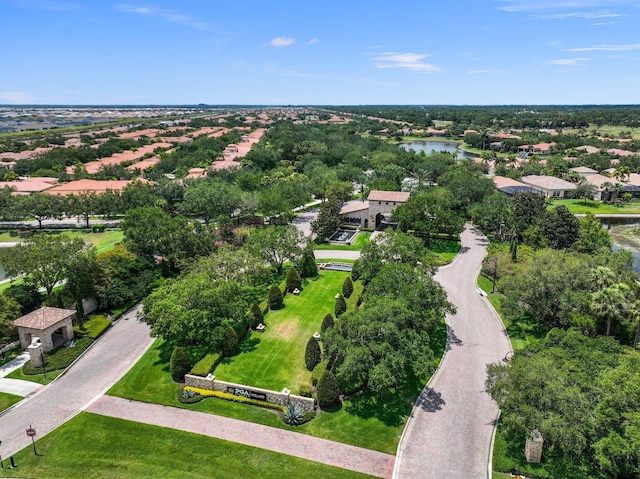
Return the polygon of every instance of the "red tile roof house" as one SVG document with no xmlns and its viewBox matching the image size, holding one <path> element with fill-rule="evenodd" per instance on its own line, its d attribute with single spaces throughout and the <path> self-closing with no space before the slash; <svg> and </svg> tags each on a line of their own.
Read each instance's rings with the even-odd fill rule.
<svg viewBox="0 0 640 479">
<path fill-rule="evenodd" d="M 550 153 L 555 150 L 556 144 L 557 143 L 542 143 L 538 144 L 532 145 L 532 149 L 533 153 L 544 154 Z"/>
<path fill-rule="evenodd" d="M 596 191 L 596 195 L 594 195 L 594 199 L 600 201 L 607 198 L 611 194 L 607 192 L 610 188 L 605 184 L 615 185 L 619 184 L 624 186 L 624 183 L 621 182 L 600 174 L 597 171 L 587 167 L 576 167 L 569 170 L 578 174 L 589 184 L 595 187 Z"/>
<path fill-rule="evenodd" d="M 531 187 L 535 190 L 543 194 L 549 198 L 563 198 L 576 189 L 576 184 L 555 177 L 549 176 L 528 175 L 521 178 L 521 182 Z"/>
<path fill-rule="evenodd" d="M 612 148 L 605 151 L 612 156 L 621 156 L 619 157 L 628 156 L 634 156 L 639 155 L 639 153 L 630 151 Z"/>
<path fill-rule="evenodd" d="M 494 184 L 497 190 L 503 193 L 508 195 L 512 195 L 516 193 L 533 192 L 533 188 L 523 183 L 513 179 L 507 177 L 499 176 L 494 176 L 493 179 Z"/>
<path fill-rule="evenodd" d="M 8 187 L 14 190 L 12 194 L 13 196 L 22 195 L 27 195 L 36 192 L 41 192 L 49 189 L 58 183 L 58 179 L 49 177 L 36 177 L 32 178 L 26 178 L 14 181 L 4 182 L 0 182 L 0 188 Z"/>
<path fill-rule="evenodd" d="M 377 227 L 383 222 L 388 222 L 391 215 L 397 206 L 405 203 L 411 197 L 409 192 L 370 190 L 367 201 L 359 203 L 350 203 L 343 207 L 340 213 L 344 215 L 343 223 L 367 228 L 370 227 Z"/>
</svg>

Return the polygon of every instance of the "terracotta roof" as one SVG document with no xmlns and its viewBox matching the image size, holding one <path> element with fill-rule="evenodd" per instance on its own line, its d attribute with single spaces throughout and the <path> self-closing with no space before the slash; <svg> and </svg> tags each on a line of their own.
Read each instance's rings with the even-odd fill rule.
<svg viewBox="0 0 640 479">
<path fill-rule="evenodd" d="M 577 147 L 574 149 L 581 151 L 583 151 L 589 154 L 594 154 L 599 152 L 600 150 L 599 148 L 589 145 L 582 145 L 584 146 Z"/>
<path fill-rule="evenodd" d="M 581 175 L 585 175 L 598 174 L 597 170 L 592 169 L 584 166 L 582 166 L 578 167 L 570 168 L 569 171 L 572 171 L 577 173 Z"/>
<path fill-rule="evenodd" d="M 528 186 L 523 183 L 513 179 L 507 177 L 499 176 L 494 176 L 493 179 L 496 188 L 498 189 L 502 188 L 516 186 L 521 187 Z"/>
<path fill-rule="evenodd" d="M 149 181 L 142 178 L 134 180 L 97 180 L 85 179 L 73 181 L 53 187 L 46 191 L 47 194 L 57 195 L 62 196 L 79 193 L 87 191 L 93 191 L 98 194 L 106 192 L 108 190 L 121 191 L 128 185 L 134 181 L 139 181 L 145 183 L 149 183 Z"/>
<path fill-rule="evenodd" d="M 344 205 L 340 211 L 340 214 L 346 214 L 369 209 L 369 202 L 367 201 L 363 201 L 365 202 L 360 202 Z"/>
<path fill-rule="evenodd" d="M 371 190 L 368 197 L 368 201 L 382 201 L 405 202 L 410 198 L 410 192 L 387 191 L 375 190 Z"/>
<path fill-rule="evenodd" d="M 617 156 L 632 156 L 637 155 L 637 153 L 625 150 L 617 149 L 614 148 L 606 150 L 609 154 Z"/>
<path fill-rule="evenodd" d="M 55 178 L 43 177 L 35 177 L 14 181 L 4 182 L 0 182 L 0 189 L 7 186 L 15 190 L 14 194 L 19 195 L 23 195 L 36 192 L 40 192 L 51 188 L 59 181 Z"/>
<path fill-rule="evenodd" d="M 572 190 L 576 189 L 576 185 L 570 182 L 555 177 L 549 176 L 528 175 L 521 178 L 522 182 L 526 184 L 531 186 L 549 190 Z"/>
<path fill-rule="evenodd" d="M 12 323 L 16 326 L 43 330 L 71 316 L 75 315 L 75 310 L 64 309 L 51 307 L 43 307 L 17 319 Z"/>
</svg>

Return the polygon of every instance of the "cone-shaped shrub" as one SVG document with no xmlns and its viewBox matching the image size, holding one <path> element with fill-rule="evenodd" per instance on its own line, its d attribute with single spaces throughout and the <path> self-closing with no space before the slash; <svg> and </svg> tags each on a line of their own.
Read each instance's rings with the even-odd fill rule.
<svg viewBox="0 0 640 479">
<path fill-rule="evenodd" d="M 296 289 L 301 290 L 302 286 L 302 280 L 295 267 L 291 267 L 288 271 L 286 278 L 286 292 L 292 292 Z"/>
<path fill-rule="evenodd" d="M 235 331 L 232 326 L 227 326 L 225 330 L 222 346 L 222 350 L 225 357 L 229 357 L 234 355 L 238 353 L 239 349 L 239 342 L 238 337 Z"/>
<path fill-rule="evenodd" d="M 344 313 L 346 311 L 347 307 L 346 303 L 343 296 L 341 295 L 340 294 L 336 300 L 334 311 L 335 312 L 335 316 L 338 317 Z"/>
<path fill-rule="evenodd" d="M 348 298 L 352 295 L 353 291 L 353 284 L 351 278 L 347 277 L 346 277 L 342 287 L 342 293 L 344 297 Z"/>
<path fill-rule="evenodd" d="M 170 370 L 173 381 L 178 382 L 184 382 L 185 374 L 189 373 L 192 367 L 189 359 L 182 347 L 175 347 L 172 353 L 170 360 Z"/>
<path fill-rule="evenodd" d="M 328 329 L 332 328 L 334 326 L 335 322 L 333 317 L 331 314 L 327 314 L 324 318 L 321 325 L 321 332 L 323 333 Z"/>
<path fill-rule="evenodd" d="M 251 308 L 251 325 L 252 329 L 256 329 L 258 325 L 264 322 L 264 317 L 262 311 L 260 307 L 257 303 L 254 303 Z"/>
<path fill-rule="evenodd" d="M 277 285 L 273 285 L 269 291 L 268 299 L 269 309 L 274 310 L 281 308 L 283 304 L 283 298 L 282 293 L 280 289 Z"/>
<path fill-rule="evenodd" d="M 356 260 L 353 264 L 351 273 L 351 277 L 353 281 L 357 281 L 359 278 L 361 274 L 361 265 L 360 260 Z"/>
<path fill-rule="evenodd" d="M 315 277 L 318 272 L 314 254 L 311 248 L 307 247 L 304 251 L 302 260 L 300 264 L 300 272 L 301 276 L 306 278 L 311 277 Z"/>
<path fill-rule="evenodd" d="M 317 384 L 317 398 L 319 407 L 324 410 L 338 408 L 341 404 L 340 397 L 340 393 L 336 379 L 332 372 L 328 370 L 325 370 Z"/>
<path fill-rule="evenodd" d="M 306 368 L 311 372 L 317 364 L 321 362 L 321 350 L 318 341 L 313 337 L 311 337 L 308 342 L 306 346 L 305 357 Z"/>
</svg>

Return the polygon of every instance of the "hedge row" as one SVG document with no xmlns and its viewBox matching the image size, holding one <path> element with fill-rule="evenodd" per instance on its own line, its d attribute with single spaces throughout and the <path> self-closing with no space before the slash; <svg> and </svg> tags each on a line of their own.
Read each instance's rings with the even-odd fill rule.
<svg viewBox="0 0 640 479">
<path fill-rule="evenodd" d="M 184 388 L 190 390 L 204 397 L 215 397 L 238 403 L 249 404 L 262 407 L 273 409 L 283 412 L 287 409 L 283 406 L 263 401 L 248 398 L 241 396 L 237 396 L 232 394 L 219 391 L 213 391 L 188 386 Z"/>
</svg>

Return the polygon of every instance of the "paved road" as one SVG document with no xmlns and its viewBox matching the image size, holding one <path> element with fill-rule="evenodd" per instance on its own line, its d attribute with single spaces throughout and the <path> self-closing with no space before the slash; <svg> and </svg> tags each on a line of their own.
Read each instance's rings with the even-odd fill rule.
<svg viewBox="0 0 640 479">
<path fill-rule="evenodd" d="M 108 396 L 103 396 L 88 407 L 85 411 L 112 417 L 186 431 L 265 449 L 309 460 L 384 478 L 391 477 L 394 461 L 394 456 L 299 433 L 200 412 L 141 402 Z"/>
<path fill-rule="evenodd" d="M 424 478 L 479 478 L 488 477 L 488 464 L 495 421 L 498 414 L 498 407 L 484 391 L 487 364 L 501 361 L 510 350 L 510 343 L 496 314 L 476 289 L 476 278 L 486 251 L 487 239 L 478 231 L 468 225 L 461 236 L 463 249 L 454 262 L 438 271 L 436 278 L 447 292 L 449 299 L 457 308 L 457 314 L 448 317 L 449 343 L 447 352 L 439 369 L 421 395 L 413 412 L 399 446 L 394 477 L 405 479 Z"/>
<path fill-rule="evenodd" d="M 76 415 L 81 408 L 96 397 L 102 394 L 124 375 L 151 345 L 153 341 L 149 334 L 149 327 L 135 319 L 135 310 L 120 320 L 72 367 L 63 375 L 31 397 L 27 398 L 0 416 L 1 445 L 0 454 L 5 459 L 31 443 L 25 433 L 26 428 L 31 425 L 35 428 L 39 437 L 51 431 Z"/>
</svg>

